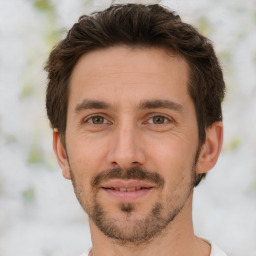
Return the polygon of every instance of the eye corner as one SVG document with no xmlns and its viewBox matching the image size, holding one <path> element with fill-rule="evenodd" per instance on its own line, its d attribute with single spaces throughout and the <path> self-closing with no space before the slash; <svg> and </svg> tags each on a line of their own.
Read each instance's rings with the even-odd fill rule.
<svg viewBox="0 0 256 256">
<path fill-rule="evenodd" d="M 103 114 L 99 113 L 95 114 L 92 114 L 85 117 L 81 119 L 81 125 L 83 125 L 98 126 L 112 124 L 112 121 L 107 117 Z"/>
<path fill-rule="evenodd" d="M 160 132 L 168 131 L 171 129 L 173 129 L 178 122 L 171 116 L 165 113 L 153 112 L 154 113 L 150 113 L 145 117 L 143 122 L 142 123 L 143 126 L 148 129 L 153 131 Z"/>
<path fill-rule="evenodd" d="M 150 116 L 149 117 L 145 123 L 148 123 L 154 125 L 163 125 L 168 123 L 172 123 L 174 122 L 173 118 L 170 117 L 162 114 L 154 114 Z"/>
</svg>

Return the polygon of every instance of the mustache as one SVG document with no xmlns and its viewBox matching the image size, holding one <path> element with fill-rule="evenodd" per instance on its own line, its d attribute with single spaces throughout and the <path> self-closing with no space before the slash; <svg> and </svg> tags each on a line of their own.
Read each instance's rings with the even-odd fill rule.
<svg viewBox="0 0 256 256">
<path fill-rule="evenodd" d="M 139 167 L 131 167 L 133 168 L 125 169 L 119 168 L 115 168 L 108 170 L 102 172 L 93 177 L 92 180 L 91 184 L 93 188 L 97 187 L 104 181 L 106 181 L 110 179 L 121 179 L 125 180 L 134 179 L 138 180 L 149 181 L 154 183 L 161 188 L 163 187 L 165 182 L 163 178 L 156 172 L 151 172 L 147 170 L 143 169 Z"/>
</svg>

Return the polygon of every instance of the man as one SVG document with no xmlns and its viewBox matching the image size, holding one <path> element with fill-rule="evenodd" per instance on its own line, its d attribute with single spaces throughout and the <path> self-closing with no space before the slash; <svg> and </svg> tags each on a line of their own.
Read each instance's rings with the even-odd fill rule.
<svg viewBox="0 0 256 256">
<path fill-rule="evenodd" d="M 158 5 L 144 5 L 129 4 L 112 6 L 108 9 L 89 16 L 82 16 L 69 32 L 66 38 L 57 45 L 50 55 L 46 68 L 49 77 L 46 101 L 47 111 L 53 130 L 53 147 L 64 177 L 72 181 L 76 195 L 82 207 L 88 215 L 92 240 L 92 249 L 89 254 L 95 256 L 139 255 L 178 256 L 222 256 L 226 255 L 217 246 L 210 242 L 197 237 L 194 233 L 192 219 L 192 203 L 193 189 L 216 163 L 221 149 L 223 134 L 221 106 L 225 87 L 221 69 L 210 42 L 190 25 L 183 23 L 178 15 Z"/>
</svg>

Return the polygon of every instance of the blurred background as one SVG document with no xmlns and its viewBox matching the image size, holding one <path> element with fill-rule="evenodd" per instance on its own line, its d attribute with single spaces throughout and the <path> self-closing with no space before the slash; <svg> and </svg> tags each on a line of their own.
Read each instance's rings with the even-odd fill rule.
<svg viewBox="0 0 256 256">
<path fill-rule="evenodd" d="M 45 102 L 46 75 L 43 68 L 50 51 L 57 42 L 66 35 L 67 31 L 80 15 L 103 9 L 110 5 L 112 1 L 94 0 L 0 0 L 0 256 L 24 255 L 29 256 L 72 256 L 79 255 L 91 245 L 87 217 L 76 200 L 71 183 L 63 178 L 52 151 L 51 131 L 46 117 Z M 195 231 L 199 235 L 215 242 L 227 252 L 229 256 L 255 256 L 256 246 L 256 4 L 255 0 L 167 0 L 160 3 L 176 10 L 185 21 L 193 24 L 205 35 L 213 41 L 224 72 L 227 89 L 226 99 L 223 103 L 225 134 L 223 150 L 217 165 L 195 191 L 194 212 Z M 151 1 L 139 1 L 147 4 Z"/>
</svg>

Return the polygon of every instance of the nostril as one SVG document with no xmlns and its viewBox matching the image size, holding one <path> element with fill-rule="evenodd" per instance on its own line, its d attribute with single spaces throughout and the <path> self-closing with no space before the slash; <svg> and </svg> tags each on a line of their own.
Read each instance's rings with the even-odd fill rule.
<svg viewBox="0 0 256 256">
<path fill-rule="evenodd" d="M 127 169 L 136 167 L 140 167 L 143 165 L 137 161 L 135 161 L 128 163 L 129 162 L 125 163 L 121 163 L 121 162 L 119 163 L 115 161 L 113 161 L 111 165 L 112 165 L 112 168 L 116 168 Z"/>
<path fill-rule="evenodd" d="M 140 163 L 136 161 L 132 162 L 133 165 L 140 165 Z"/>
</svg>

